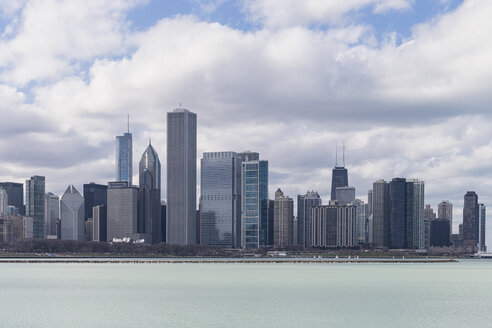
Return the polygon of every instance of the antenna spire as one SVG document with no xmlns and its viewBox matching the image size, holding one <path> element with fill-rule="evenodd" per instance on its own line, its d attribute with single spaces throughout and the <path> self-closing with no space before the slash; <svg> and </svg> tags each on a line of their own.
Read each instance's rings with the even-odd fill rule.
<svg viewBox="0 0 492 328">
<path fill-rule="evenodd" d="M 343 141 L 343 167 L 345 167 L 345 138 Z"/>
<path fill-rule="evenodd" d="M 128 113 L 127 120 L 127 130 L 129 134 L 130 132 L 129 133 L 130 120 L 130 116 Z"/>
<path fill-rule="evenodd" d="M 337 168 L 338 164 L 338 145 L 336 141 L 336 158 L 335 165 Z"/>
</svg>

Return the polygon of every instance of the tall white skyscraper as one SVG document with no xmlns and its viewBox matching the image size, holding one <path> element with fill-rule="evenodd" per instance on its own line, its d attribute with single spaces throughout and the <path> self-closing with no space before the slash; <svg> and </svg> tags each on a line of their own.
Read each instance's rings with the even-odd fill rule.
<svg viewBox="0 0 492 328">
<path fill-rule="evenodd" d="M 167 213 L 166 217 L 167 223 L 167 227 L 166 232 L 167 236 L 166 241 L 171 244 L 187 245 L 196 243 L 196 183 L 197 115 L 186 109 L 180 108 L 168 113 L 167 116 Z"/>
<path fill-rule="evenodd" d="M 84 207 L 84 197 L 77 191 L 75 187 L 71 185 L 66 190 L 61 199 L 60 206 L 61 228 L 61 240 L 70 240 L 85 241 L 85 230 Z"/>
</svg>

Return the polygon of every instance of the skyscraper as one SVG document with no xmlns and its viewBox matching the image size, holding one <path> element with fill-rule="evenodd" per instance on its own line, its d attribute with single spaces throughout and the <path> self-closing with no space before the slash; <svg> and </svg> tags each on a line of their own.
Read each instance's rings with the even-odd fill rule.
<svg viewBox="0 0 492 328">
<path fill-rule="evenodd" d="M 83 184 L 83 194 L 85 205 L 85 221 L 92 217 L 93 211 L 93 207 L 100 205 L 107 206 L 107 185 L 102 185 L 92 182 L 89 184 Z"/>
<path fill-rule="evenodd" d="M 471 249 L 475 249 L 479 240 L 479 213 L 478 198 L 477 194 L 473 191 L 468 191 L 464 197 L 463 220 L 463 243 L 465 248 Z"/>
<path fill-rule="evenodd" d="M 338 202 L 341 205 L 345 205 L 350 203 L 354 201 L 355 199 L 355 188 L 346 186 L 347 187 L 337 187 L 335 192 L 336 196 L 335 198 Z"/>
<path fill-rule="evenodd" d="M 268 198 L 267 203 L 267 245 L 272 246 L 274 245 L 274 213 L 275 201 Z"/>
<path fill-rule="evenodd" d="M 352 203 L 356 208 L 356 224 L 355 237 L 358 244 L 363 244 L 367 242 L 367 236 L 368 204 L 366 204 L 362 201 L 356 198 Z"/>
<path fill-rule="evenodd" d="M 167 230 L 167 242 L 171 244 L 187 245 L 196 243 L 196 167 L 197 115 L 185 109 L 177 109 L 167 114 Z"/>
<path fill-rule="evenodd" d="M 373 228 L 372 239 L 374 247 L 380 248 L 389 246 L 390 227 L 389 208 L 389 190 L 388 183 L 383 180 L 379 180 L 373 183 L 373 217 L 372 222 Z"/>
<path fill-rule="evenodd" d="M 426 249 L 428 245 L 429 225 L 430 223 L 425 221 L 424 214 L 424 198 L 425 182 L 415 179 L 407 179 L 407 248 L 412 249 Z M 410 241 L 413 235 L 413 240 L 411 243 Z"/>
<path fill-rule="evenodd" d="M 396 249 L 402 249 L 406 247 L 407 217 L 407 188 L 406 179 L 402 178 L 394 178 L 389 184 L 389 200 L 390 222 L 390 242 L 389 247 Z M 408 202 L 410 205 L 412 202 Z"/>
<path fill-rule="evenodd" d="M 370 216 L 373 214 L 373 190 L 371 189 L 372 190 L 368 190 L 368 211 L 367 215 Z"/>
<path fill-rule="evenodd" d="M 352 204 L 341 204 L 337 206 L 337 247 L 352 247 L 357 246 L 356 223 L 356 218 L 357 214 L 356 207 Z"/>
<path fill-rule="evenodd" d="M 311 233 L 310 246 L 315 247 L 327 247 L 331 248 L 338 247 L 353 247 L 357 245 L 356 234 L 356 208 L 353 204 L 345 205 L 341 205 L 334 201 L 330 201 L 330 205 L 323 205 L 312 207 L 312 216 Z"/>
<path fill-rule="evenodd" d="M 449 232 L 450 228 L 449 226 L 450 222 L 446 219 L 435 219 L 430 221 L 430 243 L 429 241 L 430 246 L 440 247 L 449 246 L 450 244 L 450 236 Z"/>
<path fill-rule="evenodd" d="M 3 189 L 0 188 L 0 214 L 7 214 L 8 202 L 8 197 L 7 192 Z"/>
<path fill-rule="evenodd" d="M 24 207 L 23 184 L 21 183 L 3 182 L 1 183 L 0 184 L 0 189 L 4 189 L 6 191 L 8 200 L 8 205 L 10 206 L 14 206 L 18 209 L 19 214 L 24 215 L 25 211 L 24 212 Z"/>
<path fill-rule="evenodd" d="M 132 186 L 128 186 L 128 182 L 108 182 L 108 191 L 107 224 L 107 240 L 111 241 L 115 238 L 119 239 L 127 237 L 135 239 L 140 239 L 137 229 L 138 209 L 138 188 Z"/>
<path fill-rule="evenodd" d="M 116 181 L 127 181 L 130 187 L 132 185 L 132 181 L 133 169 L 132 171 L 133 163 L 133 156 L 132 135 L 129 131 L 129 122 L 127 132 L 122 135 L 116 137 Z"/>
<path fill-rule="evenodd" d="M 438 204 L 438 218 L 441 219 L 446 219 L 450 221 L 450 235 L 452 235 L 453 231 L 453 204 L 446 200 L 443 200 L 442 202 Z"/>
<path fill-rule="evenodd" d="M 310 247 L 337 247 L 337 207 L 335 201 L 330 201 L 329 205 L 312 206 L 311 223 L 310 228 L 311 228 L 309 244 Z"/>
<path fill-rule="evenodd" d="M 26 180 L 26 187 L 25 191 L 26 197 L 26 204 L 25 208 L 26 216 L 33 217 L 33 238 L 37 238 L 42 239 L 44 236 L 44 214 L 45 210 L 44 208 L 45 186 L 45 176 L 33 176 L 30 180 Z"/>
<path fill-rule="evenodd" d="M 94 241 L 107 241 L 107 207 L 103 205 L 97 205 L 92 208 L 93 231 L 92 236 Z"/>
<path fill-rule="evenodd" d="M 45 229 L 45 236 L 56 236 L 56 223 L 59 218 L 60 220 L 60 201 L 58 196 L 50 192 L 45 194 L 45 213 L 44 217 L 45 221 L 44 223 Z"/>
<path fill-rule="evenodd" d="M 331 196 L 331 200 L 336 200 L 336 191 L 337 187 L 348 187 L 348 172 L 346 168 L 344 167 L 335 166 L 335 167 L 332 171 L 332 177 Z"/>
<path fill-rule="evenodd" d="M 75 187 L 71 185 L 67 189 L 61 198 L 60 207 L 61 229 L 61 240 L 68 240 L 85 241 L 85 237 L 84 200 L 83 196 L 77 191 Z"/>
<path fill-rule="evenodd" d="M 151 243 L 157 243 L 162 242 L 161 227 L 161 164 L 157 153 L 149 141 L 149 145 L 143 154 L 139 164 L 139 204 L 138 227 L 138 233 L 147 234 L 151 237 Z"/>
<path fill-rule="evenodd" d="M 483 204 L 479 204 L 479 242 L 477 246 L 479 251 L 486 252 L 486 243 L 485 245 L 486 239 L 486 206 Z"/>
<path fill-rule="evenodd" d="M 201 162 L 201 181 L 200 188 L 201 192 L 200 203 L 200 244 L 224 247 L 240 247 L 241 191 L 241 159 L 236 152 L 228 151 L 230 152 L 210 152 L 204 153 Z"/>
<path fill-rule="evenodd" d="M 310 234 L 311 230 L 311 221 L 312 207 L 321 205 L 322 201 L 317 191 L 309 191 L 304 195 L 297 195 L 297 216 L 298 230 L 298 245 L 305 247 L 309 247 Z"/>
<path fill-rule="evenodd" d="M 293 246 L 294 237 L 293 235 L 294 229 L 293 222 L 294 224 L 293 205 L 294 203 L 292 198 L 285 196 L 283 192 L 279 189 L 275 192 L 274 209 L 274 246 Z"/>
<path fill-rule="evenodd" d="M 241 179 L 242 177 L 241 202 L 242 211 L 241 218 L 241 247 L 246 248 L 259 248 L 267 245 L 268 235 L 268 161 L 258 160 L 242 161 L 242 170 Z"/>
</svg>

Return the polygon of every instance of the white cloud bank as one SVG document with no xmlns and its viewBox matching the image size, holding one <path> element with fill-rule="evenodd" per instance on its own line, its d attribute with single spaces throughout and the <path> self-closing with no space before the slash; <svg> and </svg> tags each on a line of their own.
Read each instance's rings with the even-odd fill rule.
<svg viewBox="0 0 492 328">
<path fill-rule="evenodd" d="M 0 154 L 0 180 L 22 180 L 34 174 L 46 174 L 49 191 L 62 192 L 69 183 L 79 185 L 92 181 L 103 183 L 113 178 L 114 137 L 125 130 L 127 113 L 131 113 L 135 158 L 139 158 L 150 136 L 165 165 L 165 113 L 180 103 L 199 114 L 199 152 L 249 149 L 259 151 L 264 159 L 270 159 L 271 190 L 281 187 L 290 196 L 316 188 L 326 197 L 329 193 L 335 143 L 346 139 L 350 183 L 359 189 L 357 194 L 363 196 L 376 179 L 402 176 L 426 180 L 426 201 L 435 207 L 440 200 L 449 199 L 456 204 L 456 225 L 460 220 L 459 211 L 464 193 L 469 189 L 478 191 L 481 200 L 492 207 L 492 137 L 490 112 L 492 80 L 492 45 L 487 32 L 492 30 L 492 1 L 468 0 L 456 10 L 414 27 L 411 38 L 399 46 L 391 42 L 376 44 L 369 26 L 344 21 L 348 14 L 371 5 L 373 12 L 409 9 L 413 1 L 292 1 L 289 6 L 279 7 L 280 1 L 249 1 L 246 6 L 255 19 L 260 19 L 264 27 L 247 33 L 216 23 L 204 22 L 193 16 L 166 17 L 145 32 L 133 33 L 125 16 L 140 1 L 84 2 L 27 1 L 18 11 L 0 42 Z M 325 30 L 309 29 L 308 24 L 332 21 L 337 26 Z M 295 20 L 291 15 L 295 12 L 301 13 Z"/>
</svg>

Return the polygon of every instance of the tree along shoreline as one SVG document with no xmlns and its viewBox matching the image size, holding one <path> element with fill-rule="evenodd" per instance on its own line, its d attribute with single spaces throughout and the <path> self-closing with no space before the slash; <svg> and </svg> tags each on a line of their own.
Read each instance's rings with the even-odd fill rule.
<svg viewBox="0 0 492 328">
<path fill-rule="evenodd" d="M 0 258 L 58 257 L 97 258 L 122 257 L 151 258 L 174 257 L 194 257 L 227 258 L 275 257 L 284 256 L 291 258 L 334 258 L 339 257 L 352 258 L 379 258 L 396 259 L 406 257 L 421 259 L 438 258 L 444 259 L 453 258 L 469 258 L 469 254 L 456 252 L 430 253 L 408 250 L 368 249 L 355 248 L 351 249 L 304 249 L 300 247 L 276 248 L 272 246 L 258 249 L 231 249 L 202 245 L 188 245 L 184 246 L 162 243 L 150 245 L 146 244 L 99 242 L 87 242 L 39 239 L 25 239 L 14 242 L 6 242 L 0 243 Z"/>
</svg>

